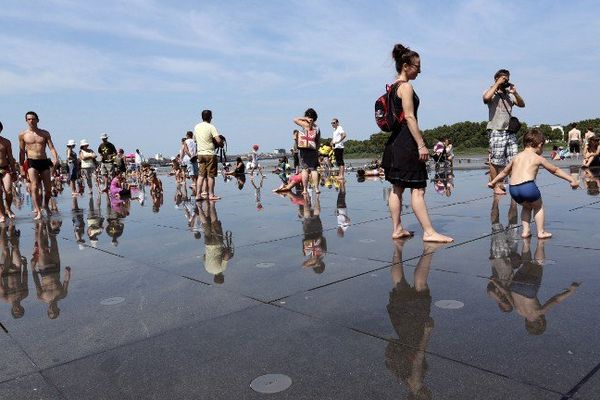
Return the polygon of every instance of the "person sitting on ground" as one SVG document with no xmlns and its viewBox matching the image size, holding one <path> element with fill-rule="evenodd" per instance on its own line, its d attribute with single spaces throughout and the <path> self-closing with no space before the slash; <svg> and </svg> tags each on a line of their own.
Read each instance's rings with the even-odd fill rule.
<svg viewBox="0 0 600 400">
<path fill-rule="evenodd" d="M 118 171 L 111 181 L 110 188 L 109 192 L 111 197 L 122 198 L 129 197 L 131 194 L 130 190 L 127 186 L 125 177 L 122 172 Z"/>
<path fill-rule="evenodd" d="M 588 144 L 586 147 L 582 166 L 591 168 L 596 167 L 600 167 L 600 138 L 596 137 L 597 136 L 593 136 L 588 139 Z"/>
<path fill-rule="evenodd" d="M 550 151 L 549 158 L 552 160 L 556 160 L 560 159 L 558 152 L 558 146 L 554 145 L 553 146 L 551 153 Z"/>
<path fill-rule="evenodd" d="M 571 154 L 568 148 L 563 148 L 562 146 L 560 147 L 559 148 L 559 159 L 562 160 L 566 159 L 567 158 L 571 158 Z"/>
<path fill-rule="evenodd" d="M 541 194 L 535 182 L 539 168 L 543 167 L 553 174 L 570 182 L 571 187 L 575 189 L 579 186 L 578 180 L 565 172 L 541 156 L 545 139 L 543 134 L 537 129 L 532 129 L 523 136 L 524 150 L 517 155 L 492 181 L 488 183 L 488 187 L 494 188 L 497 183 L 503 181 L 506 176 L 510 175 L 510 182 L 509 191 L 511 196 L 517 203 L 522 205 L 521 219 L 523 227 L 522 238 L 531 237 L 531 229 L 530 225 L 532 210 L 537 228 L 537 235 L 539 239 L 550 238 L 552 234 L 544 230 L 544 209 Z"/>
<path fill-rule="evenodd" d="M 302 187 L 302 174 L 299 172 L 288 179 L 287 183 L 283 183 L 277 188 L 272 191 L 277 193 L 282 192 L 290 191 L 295 187 L 303 188 Z"/>
<path fill-rule="evenodd" d="M 236 176 L 245 174 L 246 170 L 246 167 L 241 157 L 237 157 L 236 160 L 235 168 L 224 173 L 224 175 L 230 176 L 232 175 Z"/>
</svg>

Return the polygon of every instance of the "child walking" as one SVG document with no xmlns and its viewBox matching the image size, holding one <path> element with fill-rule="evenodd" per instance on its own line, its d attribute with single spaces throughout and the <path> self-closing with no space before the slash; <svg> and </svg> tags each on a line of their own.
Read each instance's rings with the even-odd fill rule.
<svg viewBox="0 0 600 400">
<path fill-rule="evenodd" d="M 578 180 L 551 163 L 541 156 L 545 139 L 543 134 L 538 129 L 531 129 L 523 137 L 524 150 L 515 157 L 494 180 L 488 183 L 488 187 L 492 188 L 510 174 L 509 191 L 511 196 L 522 208 L 521 218 L 523 227 L 522 238 L 531 237 L 531 229 L 530 224 L 532 210 L 536 224 L 538 239 L 549 238 L 553 235 L 544 230 L 544 209 L 541 194 L 535 182 L 540 165 L 554 175 L 569 181 L 573 190 L 579 186 Z"/>
</svg>

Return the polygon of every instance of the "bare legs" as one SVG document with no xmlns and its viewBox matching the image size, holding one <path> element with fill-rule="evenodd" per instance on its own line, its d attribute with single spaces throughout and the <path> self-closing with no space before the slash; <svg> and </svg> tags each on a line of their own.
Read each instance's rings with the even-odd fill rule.
<svg viewBox="0 0 600 400">
<path fill-rule="evenodd" d="M 522 237 L 527 238 L 531 236 L 531 215 L 533 211 L 534 220 L 536 224 L 538 238 L 542 239 L 549 238 L 553 235 L 551 233 L 544 230 L 544 222 L 545 218 L 544 213 L 543 202 L 541 198 L 533 202 L 524 202 L 521 214 L 521 219 L 523 227 Z"/>
<path fill-rule="evenodd" d="M 389 207 L 391 215 L 393 226 L 392 239 L 398 239 L 412 236 L 412 233 L 408 231 L 403 228 L 401 222 L 402 200 L 402 196 L 404 188 L 396 185 L 392 185 L 392 190 L 389 196 Z"/>
<path fill-rule="evenodd" d="M 423 241 L 428 242 L 435 242 L 448 243 L 453 241 L 452 238 L 438 233 L 432 226 L 427 210 L 424 198 L 425 191 L 424 187 L 419 189 L 411 189 L 411 202 L 414 213 L 423 229 Z M 401 216 L 402 196 L 404 188 L 394 185 L 389 198 L 389 205 L 393 226 L 392 238 L 396 239 L 413 235 L 403 228 L 401 222 Z"/>
<path fill-rule="evenodd" d="M 501 166 L 495 165 L 490 162 L 489 167 L 489 175 L 490 183 L 499 174 L 504 167 L 505 166 Z M 493 190 L 494 194 L 498 194 L 501 195 L 506 194 L 506 192 L 503 184 L 499 182 L 494 186 Z"/>
<path fill-rule="evenodd" d="M 319 186 L 319 179 L 318 172 L 315 170 L 302 169 L 301 176 L 302 174 L 303 194 L 308 194 L 308 184 L 309 178 L 310 176 L 312 186 L 315 190 L 316 193 L 320 193 Z"/>
</svg>

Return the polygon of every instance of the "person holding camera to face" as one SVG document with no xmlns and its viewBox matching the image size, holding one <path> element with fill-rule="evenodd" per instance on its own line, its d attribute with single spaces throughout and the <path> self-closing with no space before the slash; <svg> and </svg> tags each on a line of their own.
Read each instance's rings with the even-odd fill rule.
<svg viewBox="0 0 600 400">
<path fill-rule="evenodd" d="M 494 76 L 495 83 L 483 93 L 483 103 L 488 105 L 489 115 L 489 121 L 487 125 L 487 131 L 489 139 L 489 145 L 491 158 L 489 166 L 490 170 L 490 181 L 494 179 L 498 174 L 512 159 L 518 152 L 516 132 L 509 128 L 509 124 L 512 116 L 512 107 L 515 105 L 522 108 L 525 107 L 525 102 L 517 91 L 515 85 L 510 82 L 510 72 L 505 69 L 500 69 Z M 494 194 L 507 194 L 501 182 L 494 186 Z"/>
</svg>

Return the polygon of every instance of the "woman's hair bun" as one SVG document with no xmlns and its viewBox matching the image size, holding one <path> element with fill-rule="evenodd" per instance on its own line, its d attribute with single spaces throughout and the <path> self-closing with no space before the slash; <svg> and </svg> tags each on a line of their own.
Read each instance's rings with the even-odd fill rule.
<svg viewBox="0 0 600 400">
<path fill-rule="evenodd" d="M 395 44 L 392 52 L 392 56 L 394 59 L 395 60 L 400 60 L 403 54 L 405 54 L 409 49 L 401 44 L 397 43 L 399 44 Z"/>
</svg>

